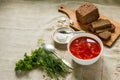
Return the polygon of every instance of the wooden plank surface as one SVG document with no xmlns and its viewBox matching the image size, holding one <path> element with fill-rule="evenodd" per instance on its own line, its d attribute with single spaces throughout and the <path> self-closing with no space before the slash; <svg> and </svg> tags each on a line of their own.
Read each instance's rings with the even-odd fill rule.
<svg viewBox="0 0 120 80">
<path fill-rule="evenodd" d="M 79 23 L 76 18 L 76 15 L 74 10 L 71 10 L 67 8 L 64 6 L 60 6 L 58 10 L 61 12 L 65 13 L 73 22 L 70 26 L 71 27 L 76 30 L 85 30 L 86 32 L 90 32 L 87 28 L 88 25 L 84 25 Z M 104 45 L 109 46 L 107 47 L 111 47 L 117 39 L 119 37 L 120 33 L 120 23 L 117 22 L 107 17 L 100 14 L 100 18 L 102 19 L 106 19 L 110 20 L 110 22 L 114 25 L 115 25 L 116 28 L 114 33 L 111 34 L 111 39 L 106 41 L 103 40 Z"/>
</svg>

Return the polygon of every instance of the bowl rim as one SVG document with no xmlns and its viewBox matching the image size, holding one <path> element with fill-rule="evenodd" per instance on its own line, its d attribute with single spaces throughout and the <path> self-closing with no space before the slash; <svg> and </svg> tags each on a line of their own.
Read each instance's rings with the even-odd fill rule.
<svg viewBox="0 0 120 80">
<path fill-rule="evenodd" d="M 80 33 L 82 34 L 78 34 L 72 37 L 71 39 L 68 43 L 67 47 L 68 51 L 71 56 L 72 57 L 78 60 L 84 61 L 88 61 L 93 60 L 98 58 L 102 55 L 103 51 L 103 44 L 100 38 L 93 34 L 89 33 Z M 80 37 L 84 37 L 83 36 L 89 37 L 94 39 L 98 42 L 101 47 L 100 53 L 95 57 L 90 59 L 84 59 L 86 60 L 78 58 L 71 53 L 70 48 L 69 48 L 72 41 Z"/>
</svg>

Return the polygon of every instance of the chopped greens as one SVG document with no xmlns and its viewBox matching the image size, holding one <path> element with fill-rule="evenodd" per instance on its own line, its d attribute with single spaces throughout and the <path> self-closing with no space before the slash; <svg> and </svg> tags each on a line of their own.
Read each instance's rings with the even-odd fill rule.
<svg viewBox="0 0 120 80">
<path fill-rule="evenodd" d="M 48 76 L 51 76 L 49 77 L 56 79 L 54 80 L 59 80 L 60 75 L 61 76 L 64 77 L 65 75 L 71 71 L 71 69 L 63 63 L 61 59 L 59 59 L 55 56 L 54 55 L 54 54 L 47 50 L 42 47 L 41 47 L 37 49 L 36 49 L 33 51 L 31 51 L 31 56 L 28 56 L 26 52 L 24 55 L 24 59 L 20 59 L 16 64 L 15 69 L 15 71 L 22 71 L 20 72 L 25 71 L 29 71 L 35 68 L 39 68 L 46 72 L 47 72 Z"/>
</svg>

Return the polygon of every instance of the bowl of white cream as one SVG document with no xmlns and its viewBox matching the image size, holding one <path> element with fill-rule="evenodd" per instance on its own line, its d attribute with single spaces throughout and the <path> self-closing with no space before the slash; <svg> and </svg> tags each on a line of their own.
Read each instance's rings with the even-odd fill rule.
<svg viewBox="0 0 120 80">
<path fill-rule="evenodd" d="M 56 29 L 53 34 L 53 40 L 58 43 L 61 44 L 67 44 L 69 42 L 73 35 L 73 31 L 74 33 L 73 29 L 66 27 L 62 27 L 57 29 Z"/>
</svg>

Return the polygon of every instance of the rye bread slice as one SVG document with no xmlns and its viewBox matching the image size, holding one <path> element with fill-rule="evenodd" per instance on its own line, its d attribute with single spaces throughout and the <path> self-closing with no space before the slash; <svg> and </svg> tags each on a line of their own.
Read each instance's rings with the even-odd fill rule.
<svg viewBox="0 0 120 80">
<path fill-rule="evenodd" d="M 98 33 L 98 35 L 99 37 L 104 40 L 107 40 L 111 38 L 111 32 L 109 31 L 104 31 L 100 33 Z"/>
<path fill-rule="evenodd" d="M 91 23 L 91 28 L 92 26 L 93 30 L 97 31 L 95 30 L 101 30 L 109 28 L 111 28 L 111 22 L 109 20 L 105 19 L 100 19 Z"/>
<path fill-rule="evenodd" d="M 113 25 L 111 25 L 111 28 L 109 28 L 98 30 L 94 31 L 97 33 L 100 33 L 106 31 L 114 32 L 115 30 L 115 26 Z"/>
</svg>

